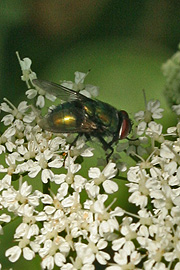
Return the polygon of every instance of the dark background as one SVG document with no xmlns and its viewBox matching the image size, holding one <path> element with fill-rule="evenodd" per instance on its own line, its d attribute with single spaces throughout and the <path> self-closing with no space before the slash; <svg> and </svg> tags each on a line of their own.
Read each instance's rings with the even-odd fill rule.
<svg viewBox="0 0 180 270">
<path fill-rule="evenodd" d="M 61 1 L 33 1 L 7 0 L 0 3 L 0 20 L 1 24 L 0 33 L 0 47 L 1 51 L 0 68 L 0 101 L 5 96 L 16 104 L 23 99 L 26 86 L 20 79 L 21 71 L 14 51 L 19 51 L 21 58 L 28 57 L 33 61 L 32 69 L 36 72 L 39 78 L 58 82 L 60 80 L 73 80 L 75 70 L 84 72 L 91 71 L 87 78 L 87 82 L 101 87 L 99 99 L 111 103 L 119 109 L 123 108 L 132 113 L 144 108 L 142 89 L 146 91 L 147 99 L 159 98 L 163 106 L 167 107 L 163 95 L 164 80 L 161 70 L 161 64 L 176 51 L 179 41 L 180 2 L 168 0 L 121 1 L 105 0 L 97 1 L 93 0 Z"/>
<path fill-rule="evenodd" d="M 165 111 L 163 122 L 165 126 L 172 125 L 175 117 L 168 108 L 163 92 L 165 82 L 161 70 L 161 66 L 177 49 L 180 38 L 180 2 L 169 0 L 152 0 L 136 1 L 124 0 L 120 1 L 110 0 L 79 0 L 55 1 L 43 0 L 37 1 L 7 0 L 0 3 L 0 102 L 6 97 L 16 105 L 25 98 L 26 85 L 20 79 L 21 71 L 15 52 L 19 51 L 21 58 L 28 57 L 33 61 L 32 70 L 36 72 L 39 78 L 57 82 L 61 80 L 73 80 L 75 71 L 86 72 L 91 69 L 86 82 L 100 87 L 99 99 L 112 104 L 119 109 L 126 109 L 131 116 L 136 112 L 145 108 L 142 90 L 144 88 L 148 100 L 153 98 L 160 100 Z M 39 261 L 25 262 L 21 260 L 13 266 L 6 260 L 4 264 L 7 268 L 20 269 L 40 269 Z M 2 257 L 6 248 L 13 245 L 12 240 L 8 240 L 3 238 L 0 244 L 3 248 L 1 252 Z M 7 225 L 4 232 L 12 239 L 12 232 Z"/>
</svg>

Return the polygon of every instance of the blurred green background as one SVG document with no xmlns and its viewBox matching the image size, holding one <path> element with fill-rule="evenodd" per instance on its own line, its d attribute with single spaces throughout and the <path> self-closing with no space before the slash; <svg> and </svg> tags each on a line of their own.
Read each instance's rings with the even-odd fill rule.
<svg viewBox="0 0 180 270">
<path fill-rule="evenodd" d="M 23 100 L 26 89 L 26 85 L 20 80 L 21 72 L 15 53 L 19 51 L 21 58 L 28 57 L 33 61 L 32 68 L 37 74 L 39 78 L 57 82 L 61 80 L 73 80 L 75 71 L 86 72 L 91 69 L 86 82 L 100 87 L 99 99 L 109 103 L 120 109 L 126 109 L 130 115 L 145 108 L 142 89 L 146 92 L 147 99 L 159 99 L 165 111 L 163 123 L 166 127 L 175 123 L 175 115 L 168 109 L 163 92 L 165 82 L 161 70 L 161 65 L 177 50 L 177 46 L 180 40 L 179 34 L 180 26 L 179 22 L 180 16 L 180 2 L 169 0 L 120 1 L 110 0 L 78 0 L 56 1 L 42 0 L 38 1 L 28 0 L 8 0 L 0 2 L 0 103 L 4 96 L 17 105 L 19 101 Z M 2 237 L 1 243 L 0 262 L 4 260 L 3 256 L 4 250 L 12 245 L 12 239 L 8 241 Z M 12 269 L 32 268 L 32 263 L 19 261 Z M 35 261 L 33 265 L 33 269 L 40 269 L 39 263 Z M 3 265 L 8 268 L 13 266 L 6 261 Z M 7 225 L 5 232 L 10 231 Z"/>
<path fill-rule="evenodd" d="M 39 78 L 58 82 L 60 80 L 73 80 L 75 70 L 85 72 L 92 69 L 85 82 L 100 86 L 100 100 L 107 101 L 119 109 L 126 109 L 130 114 L 144 108 L 142 89 L 146 91 L 147 99 L 156 98 L 160 99 L 162 106 L 166 108 L 165 98 L 163 96 L 164 79 L 161 72 L 161 64 L 177 50 L 179 39 L 180 2 L 168 0 L 121 1 L 105 0 L 97 1 L 93 0 L 43 1 L 35 1 L 7 0 L 0 3 L 0 49 L 1 53 L 0 62 L 0 101 L 5 96 L 16 104 L 23 99 L 26 86 L 20 79 L 21 71 L 14 51 L 19 51 L 21 58 L 28 57 L 33 61 L 32 69 L 36 72 Z M 166 115 L 169 117 L 169 111 Z"/>
</svg>

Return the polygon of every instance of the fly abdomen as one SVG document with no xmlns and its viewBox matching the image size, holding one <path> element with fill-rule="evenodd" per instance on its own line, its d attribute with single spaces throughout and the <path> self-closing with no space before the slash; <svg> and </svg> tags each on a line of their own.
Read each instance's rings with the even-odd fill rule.
<svg viewBox="0 0 180 270">
<path fill-rule="evenodd" d="M 77 132 L 78 127 L 80 126 L 83 120 L 82 108 L 81 108 L 80 104 L 74 101 L 75 102 L 64 103 L 59 105 L 44 118 L 38 123 L 40 127 L 46 130 L 57 133 L 70 133 Z"/>
</svg>

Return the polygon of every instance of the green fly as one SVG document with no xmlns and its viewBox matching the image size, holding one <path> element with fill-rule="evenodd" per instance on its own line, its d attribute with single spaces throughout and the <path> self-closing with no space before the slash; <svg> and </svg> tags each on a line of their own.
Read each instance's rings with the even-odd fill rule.
<svg viewBox="0 0 180 270">
<path fill-rule="evenodd" d="M 127 112 L 123 110 L 118 110 L 112 106 L 104 102 L 98 100 L 94 100 L 83 95 L 78 92 L 55 83 L 37 79 L 34 79 L 33 82 L 34 85 L 55 96 L 66 102 L 61 104 L 56 107 L 43 118 L 38 123 L 41 128 L 45 130 L 49 131 L 53 133 L 78 133 L 78 135 L 73 143 L 76 141 L 79 136 L 84 135 L 88 140 L 92 137 L 98 138 L 102 145 L 105 151 L 110 150 L 110 152 L 107 156 L 107 161 L 113 152 L 113 144 L 127 137 L 131 130 L 132 124 Z M 109 137 L 111 138 L 110 142 L 105 141 L 105 137 Z"/>
</svg>

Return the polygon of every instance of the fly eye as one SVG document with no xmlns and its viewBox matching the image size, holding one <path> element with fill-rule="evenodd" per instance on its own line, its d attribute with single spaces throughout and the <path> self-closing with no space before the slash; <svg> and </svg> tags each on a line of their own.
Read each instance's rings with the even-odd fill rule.
<svg viewBox="0 0 180 270">
<path fill-rule="evenodd" d="M 131 130 L 132 124 L 131 125 L 131 121 L 128 116 L 128 115 L 125 111 L 121 111 L 122 121 L 120 130 L 119 135 L 119 139 L 123 139 L 127 137 Z"/>
<path fill-rule="evenodd" d="M 120 139 L 123 139 L 127 137 L 131 129 L 131 124 L 129 120 L 130 119 L 124 119 L 122 123 L 122 124 L 120 132 Z"/>
</svg>

